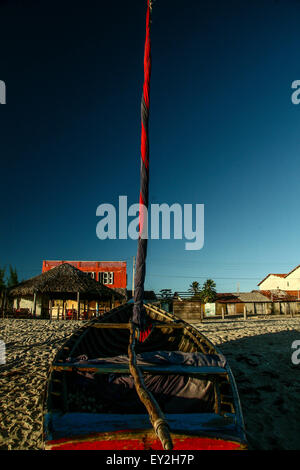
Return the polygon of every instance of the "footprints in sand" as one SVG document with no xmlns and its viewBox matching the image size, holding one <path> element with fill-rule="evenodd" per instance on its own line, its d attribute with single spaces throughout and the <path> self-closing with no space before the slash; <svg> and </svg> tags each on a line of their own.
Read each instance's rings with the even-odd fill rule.
<svg viewBox="0 0 300 470">
<path fill-rule="evenodd" d="M 300 369 L 291 363 L 290 348 L 293 339 L 299 338 L 299 319 L 271 319 L 250 319 L 244 322 L 234 321 L 209 322 L 205 321 L 197 326 L 211 341 L 217 345 L 225 355 L 233 371 L 240 395 L 247 433 L 251 447 L 255 449 L 300 449 L 300 405 L 297 400 L 300 393 Z M 68 337 L 83 324 L 72 322 L 58 322 L 19 320 L 0 320 L 0 338 L 7 343 L 7 364 L 0 367 L 0 449 L 42 449 L 43 444 L 42 433 L 42 396 L 46 382 L 48 368 L 57 350 Z"/>
<path fill-rule="evenodd" d="M 43 448 L 43 438 L 42 434 L 43 418 L 42 401 L 49 367 L 56 351 L 63 343 L 82 324 L 76 323 L 39 321 L 17 320 L 1 320 L 0 325 L 0 338 L 6 342 L 7 346 L 6 364 L 0 367 L 0 399 L 1 403 L 0 412 L 0 449 L 30 449 L 35 450 Z"/>
</svg>

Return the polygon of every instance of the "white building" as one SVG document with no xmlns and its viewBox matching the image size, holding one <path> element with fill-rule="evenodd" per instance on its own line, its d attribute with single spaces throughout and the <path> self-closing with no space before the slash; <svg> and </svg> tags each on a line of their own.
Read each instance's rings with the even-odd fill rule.
<svg viewBox="0 0 300 470">
<path fill-rule="evenodd" d="M 278 289 L 286 291 L 300 291 L 300 264 L 294 268 L 287 274 L 268 274 L 258 285 L 260 290 L 273 290 Z"/>
</svg>

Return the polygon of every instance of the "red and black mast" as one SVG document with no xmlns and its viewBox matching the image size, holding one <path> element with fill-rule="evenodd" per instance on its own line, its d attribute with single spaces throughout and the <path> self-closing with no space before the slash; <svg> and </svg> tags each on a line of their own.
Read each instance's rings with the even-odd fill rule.
<svg viewBox="0 0 300 470">
<path fill-rule="evenodd" d="M 149 413 L 149 417 L 153 427 L 162 444 L 163 448 L 167 450 L 173 450 L 173 445 L 168 424 L 156 401 L 151 393 L 147 389 L 144 382 L 142 374 L 137 365 L 135 350 L 135 337 L 137 336 L 139 341 L 142 342 L 148 337 L 152 329 L 152 324 L 146 328 L 146 315 L 143 303 L 144 297 L 144 285 L 146 269 L 146 262 L 148 230 L 144 209 L 148 210 L 149 188 L 149 138 L 148 127 L 149 119 L 151 60 L 150 27 L 151 22 L 152 0 L 147 0 L 146 31 L 146 35 L 144 55 L 144 81 L 141 105 L 141 159 L 140 182 L 139 213 L 139 232 L 135 278 L 135 290 L 132 323 L 130 330 L 130 340 L 128 348 L 129 365 L 130 371 L 134 379 L 135 386 L 139 397 Z M 136 336 L 136 329 L 140 331 Z"/>
<path fill-rule="evenodd" d="M 134 300 L 133 314 L 132 321 L 141 331 L 145 331 L 145 321 L 146 317 L 143 305 L 144 293 L 144 285 L 146 270 L 147 242 L 148 235 L 147 230 L 147 220 L 145 216 L 144 208 L 148 209 L 149 197 L 149 131 L 148 127 L 149 121 L 150 89 L 151 63 L 151 52 L 150 31 L 152 7 L 152 0 L 147 0 L 146 29 L 146 35 L 144 53 L 144 78 L 143 91 L 141 103 L 141 159 L 140 182 L 139 213 L 139 233 L 137 253 L 135 277 Z"/>
</svg>

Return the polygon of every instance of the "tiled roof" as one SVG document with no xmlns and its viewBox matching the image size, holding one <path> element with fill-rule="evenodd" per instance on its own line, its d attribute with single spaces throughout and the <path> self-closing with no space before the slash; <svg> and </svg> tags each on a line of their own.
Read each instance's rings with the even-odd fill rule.
<svg viewBox="0 0 300 470">
<path fill-rule="evenodd" d="M 216 301 L 220 303 L 240 303 L 255 302 L 259 303 L 264 302 L 269 302 L 272 298 L 273 294 L 273 301 L 278 297 L 279 300 L 285 299 L 288 300 L 296 300 L 297 298 L 296 293 L 298 296 L 297 292 L 289 293 L 282 291 L 278 290 L 270 291 L 257 291 L 255 290 L 251 292 L 231 293 L 218 293 Z"/>
<path fill-rule="evenodd" d="M 217 293 L 217 296 L 216 301 L 222 303 L 236 303 L 240 302 L 239 297 L 238 299 L 237 294 L 231 293 Z"/>
<path fill-rule="evenodd" d="M 293 272 L 300 267 L 300 265 L 297 266 L 290 271 L 290 272 L 285 275 L 285 277 L 287 277 Z"/>
<path fill-rule="evenodd" d="M 272 275 L 275 276 L 279 277 L 284 278 L 288 275 L 287 274 L 271 273 L 270 273 L 266 276 L 264 276 L 266 277 L 261 280 L 263 281 L 259 281 L 261 282 L 257 284 L 259 285 L 264 281 L 270 276 Z"/>
<path fill-rule="evenodd" d="M 298 298 L 300 302 L 300 296 L 298 297 L 298 291 L 286 291 L 278 289 L 274 290 L 261 290 L 260 292 L 271 300 L 276 301 L 287 301 L 298 300 Z"/>
<path fill-rule="evenodd" d="M 290 272 L 283 274 L 273 273 L 269 273 L 264 279 L 257 284 L 259 285 L 271 275 L 283 278 L 286 278 L 297 269 L 300 267 L 300 265 L 297 265 L 297 266 L 290 271 Z"/>
</svg>

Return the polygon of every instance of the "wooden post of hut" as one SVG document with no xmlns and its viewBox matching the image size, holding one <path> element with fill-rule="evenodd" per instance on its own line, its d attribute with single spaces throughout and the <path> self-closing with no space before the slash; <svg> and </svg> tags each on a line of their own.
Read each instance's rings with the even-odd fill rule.
<svg viewBox="0 0 300 470">
<path fill-rule="evenodd" d="M 225 312 L 225 308 L 222 304 L 222 320 L 224 320 Z"/>
<path fill-rule="evenodd" d="M 2 300 L 2 315 L 3 319 L 5 317 L 5 313 L 6 299 L 6 287 L 4 290 L 4 294 Z"/>
<path fill-rule="evenodd" d="M 33 301 L 33 318 L 36 318 L 36 292 L 34 292 Z"/>
<path fill-rule="evenodd" d="M 77 320 L 80 320 L 80 294 L 78 290 L 77 295 Z"/>
<path fill-rule="evenodd" d="M 244 304 L 244 320 L 247 320 L 247 311 L 246 304 Z"/>
<path fill-rule="evenodd" d="M 52 319 L 52 313 L 53 303 L 52 299 L 50 299 L 49 304 L 49 317 L 51 321 Z"/>
</svg>

